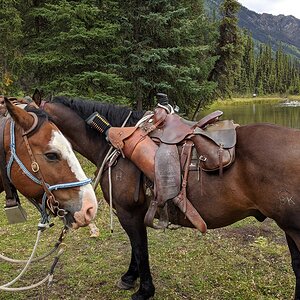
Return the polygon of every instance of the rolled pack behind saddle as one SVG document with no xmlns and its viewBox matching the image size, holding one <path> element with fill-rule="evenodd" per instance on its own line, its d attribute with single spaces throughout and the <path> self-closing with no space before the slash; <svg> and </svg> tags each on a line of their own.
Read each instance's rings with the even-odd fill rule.
<svg viewBox="0 0 300 300">
<path fill-rule="evenodd" d="M 123 156 L 131 160 L 154 184 L 154 197 L 151 201 L 145 219 L 145 224 L 151 227 L 158 228 L 152 223 L 158 208 L 166 215 L 166 202 L 171 199 L 198 230 L 204 233 L 208 230 L 205 222 L 186 196 L 188 174 L 191 169 L 191 161 L 196 159 L 196 169 L 200 171 L 218 171 L 222 174 L 223 168 L 229 166 L 234 161 L 234 148 L 236 141 L 235 126 L 232 121 L 218 121 L 219 117 L 224 113 L 217 111 L 205 117 L 196 123 L 188 121 L 175 114 L 165 94 L 158 94 L 158 105 L 150 118 L 137 127 L 111 127 L 107 121 L 96 112 L 88 118 L 87 123 L 101 132 L 106 134 L 107 138 L 112 145 L 121 152 Z M 168 222 L 164 221 L 159 223 L 167 227 Z"/>
</svg>

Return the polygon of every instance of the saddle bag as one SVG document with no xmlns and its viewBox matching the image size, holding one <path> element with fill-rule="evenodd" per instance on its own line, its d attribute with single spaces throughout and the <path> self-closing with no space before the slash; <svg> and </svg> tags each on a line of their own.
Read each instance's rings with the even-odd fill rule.
<svg viewBox="0 0 300 300">
<path fill-rule="evenodd" d="M 218 121 L 206 127 L 205 130 L 197 127 L 194 131 L 194 134 L 191 138 L 194 144 L 196 149 L 199 156 L 199 163 L 201 168 L 205 171 L 211 171 L 222 170 L 222 168 L 230 166 L 233 162 L 235 157 L 236 131 L 235 130 L 236 125 L 232 121 L 228 120 Z"/>
</svg>

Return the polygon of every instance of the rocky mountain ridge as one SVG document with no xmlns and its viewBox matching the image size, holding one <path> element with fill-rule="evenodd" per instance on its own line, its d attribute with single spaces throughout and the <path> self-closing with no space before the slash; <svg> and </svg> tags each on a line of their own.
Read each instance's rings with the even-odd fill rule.
<svg viewBox="0 0 300 300">
<path fill-rule="evenodd" d="M 292 15 L 286 16 L 282 14 L 276 16 L 271 14 L 265 13 L 260 14 L 250 10 L 243 6 L 242 5 L 238 15 L 239 19 L 239 26 L 248 30 L 256 41 L 267 44 L 270 44 L 275 51 L 279 46 L 281 44 L 285 52 L 294 56 L 300 59 L 300 20 Z M 206 5 L 209 13 L 215 12 L 218 13 L 219 7 L 223 0 L 206 0 Z"/>
</svg>

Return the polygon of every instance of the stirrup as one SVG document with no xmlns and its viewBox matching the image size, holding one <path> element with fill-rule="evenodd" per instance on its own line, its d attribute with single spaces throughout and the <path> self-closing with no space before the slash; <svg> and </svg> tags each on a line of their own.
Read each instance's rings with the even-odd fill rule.
<svg viewBox="0 0 300 300">
<path fill-rule="evenodd" d="M 149 227 L 156 229 L 166 229 L 168 225 L 168 219 L 167 206 L 165 203 L 164 207 L 160 208 L 160 212 L 159 213 L 160 217 L 158 222 L 156 225 L 154 222 L 154 218 L 158 208 L 158 204 L 157 200 L 153 199 L 150 202 L 150 204 L 144 219 L 144 224 Z"/>
</svg>

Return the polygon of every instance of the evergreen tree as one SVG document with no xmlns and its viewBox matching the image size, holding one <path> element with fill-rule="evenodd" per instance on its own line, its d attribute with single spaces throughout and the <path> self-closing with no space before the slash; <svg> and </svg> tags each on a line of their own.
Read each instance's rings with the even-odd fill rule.
<svg viewBox="0 0 300 300">
<path fill-rule="evenodd" d="M 1 0 L 0 5 L 0 41 L 1 39 L 0 48 L 0 72 L 1 76 L 0 81 L 0 94 L 7 94 L 16 92 L 19 88 L 18 86 L 13 84 L 18 78 L 18 64 L 20 56 L 20 40 L 22 37 L 22 20 L 20 16 L 20 12 L 17 10 L 16 5 L 17 1 L 11 0 Z"/>
<path fill-rule="evenodd" d="M 123 77 L 130 82 L 130 94 L 132 98 L 132 105 L 138 109 L 152 108 L 155 104 L 155 96 L 157 92 L 164 92 L 168 94 L 170 99 L 177 103 L 183 111 L 187 113 L 196 106 L 202 95 L 211 93 L 214 87 L 214 83 L 207 83 L 206 79 L 213 65 L 214 60 L 209 53 L 211 43 L 213 39 L 213 31 L 204 13 L 202 0 L 169 1 L 165 0 L 154 0 L 150 1 L 119 1 L 124 15 L 122 25 L 125 47 Z"/>
<path fill-rule="evenodd" d="M 241 59 L 243 51 L 243 43 L 242 43 L 240 30 L 238 24 L 237 14 L 240 8 L 240 4 L 235 0 L 224 0 L 221 6 L 220 11 L 221 17 L 222 17 L 219 28 L 219 38 L 216 53 L 219 56 L 212 71 L 209 76 L 209 80 L 217 81 L 220 95 L 224 97 L 231 96 L 231 93 L 234 88 L 234 79 L 239 74 L 240 70 Z"/>
<path fill-rule="evenodd" d="M 68 95 L 90 97 L 104 101 L 111 101 L 116 100 L 120 102 L 125 100 L 123 91 L 127 83 L 118 75 L 119 49 L 120 44 L 118 36 L 119 32 L 119 26 L 115 19 L 117 15 L 117 7 L 115 1 L 111 0 L 101 1 L 64 1 L 38 1 L 29 14 L 26 20 L 29 31 L 26 36 L 31 36 L 30 44 L 27 45 L 24 60 L 32 72 L 31 82 L 35 81 L 37 86 L 42 86 L 46 91 Z"/>
</svg>

